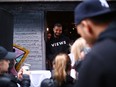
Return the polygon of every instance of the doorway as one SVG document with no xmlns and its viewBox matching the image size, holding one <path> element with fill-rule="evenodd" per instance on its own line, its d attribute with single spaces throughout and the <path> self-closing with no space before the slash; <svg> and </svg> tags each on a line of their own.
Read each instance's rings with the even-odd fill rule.
<svg viewBox="0 0 116 87">
<path fill-rule="evenodd" d="M 71 44 L 79 37 L 81 36 L 78 34 L 77 35 L 77 31 L 74 24 L 74 12 L 72 11 L 48 11 L 46 14 L 46 33 L 47 31 L 46 37 L 49 38 L 47 36 L 49 35 L 48 32 L 52 33 L 50 34 L 53 35 L 53 30 L 54 24 L 59 23 L 61 24 L 63 29 L 61 30 L 63 30 L 62 34 L 68 37 L 69 37 L 69 38 L 71 42 L 70 41 Z M 52 65 L 52 63 L 48 60 L 46 60 L 46 69 L 51 69 Z"/>
</svg>

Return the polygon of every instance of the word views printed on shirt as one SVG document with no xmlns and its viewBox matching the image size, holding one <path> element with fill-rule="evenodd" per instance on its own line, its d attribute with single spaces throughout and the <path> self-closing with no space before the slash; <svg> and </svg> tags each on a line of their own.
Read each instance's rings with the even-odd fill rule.
<svg viewBox="0 0 116 87">
<path fill-rule="evenodd" d="M 60 42 L 59 42 L 51 44 L 52 47 L 60 46 L 66 44 L 66 41 L 62 41 Z"/>
</svg>

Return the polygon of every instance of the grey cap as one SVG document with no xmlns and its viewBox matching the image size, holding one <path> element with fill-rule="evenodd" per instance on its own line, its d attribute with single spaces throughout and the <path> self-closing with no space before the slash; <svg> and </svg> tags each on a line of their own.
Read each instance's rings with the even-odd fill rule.
<svg viewBox="0 0 116 87">
<path fill-rule="evenodd" d="M 13 52 L 8 52 L 4 47 L 0 46 L 0 59 L 9 59 L 7 60 L 15 59 L 16 58 L 16 54 Z"/>
</svg>

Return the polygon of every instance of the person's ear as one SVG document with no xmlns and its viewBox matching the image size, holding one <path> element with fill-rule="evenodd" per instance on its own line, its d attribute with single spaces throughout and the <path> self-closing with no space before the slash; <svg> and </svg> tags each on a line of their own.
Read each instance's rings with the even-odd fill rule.
<svg viewBox="0 0 116 87">
<path fill-rule="evenodd" d="M 83 20 L 81 23 L 81 27 L 86 33 L 87 34 L 90 36 L 94 35 L 93 34 L 93 30 L 91 25 L 90 22 L 89 24 L 87 20 Z"/>
</svg>

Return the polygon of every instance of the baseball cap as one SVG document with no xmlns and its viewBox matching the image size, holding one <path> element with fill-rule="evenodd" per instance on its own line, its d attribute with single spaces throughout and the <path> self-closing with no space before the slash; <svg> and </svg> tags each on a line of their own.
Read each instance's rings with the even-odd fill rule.
<svg viewBox="0 0 116 87">
<path fill-rule="evenodd" d="M 7 60 L 15 59 L 16 58 L 16 54 L 13 52 L 8 52 L 4 47 L 0 46 L 0 59 L 9 59 Z"/>
<path fill-rule="evenodd" d="M 74 15 L 75 13 L 75 24 L 77 25 L 84 19 L 94 17 L 103 15 L 107 14 L 111 14 L 115 12 L 116 12 L 116 10 L 112 10 L 110 9 L 108 4 L 106 0 L 86 0 L 88 1 L 84 1 L 80 3 L 80 4 L 76 6 L 75 11 Z"/>
</svg>

